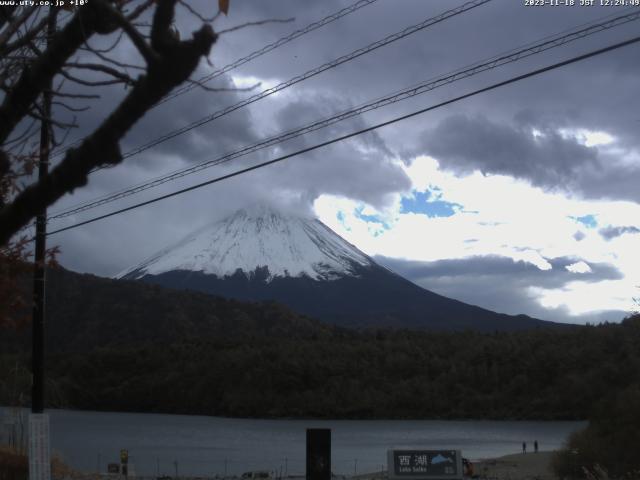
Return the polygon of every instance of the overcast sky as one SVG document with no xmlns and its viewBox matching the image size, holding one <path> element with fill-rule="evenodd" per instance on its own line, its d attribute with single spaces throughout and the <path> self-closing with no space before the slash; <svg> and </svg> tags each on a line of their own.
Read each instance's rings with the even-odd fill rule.
<svg viewBox="0 0 640 480">
<path fill-rule="evenodd" d="M 640 101 L 640 45 L 637 44 L 465 100 L 246 175 L 49 238 L 62 249 L 61 263 L 72 270 L 112 276 L 197 228 L 251 202 L 271 202 L 314 214 L 340 235 L 388 267 L 429 290 L 496 311 L 567 322 L 619 321 L 631 311 L 640 283 Z M 494 0 L 294 86 L 127 160 L 124 165 L 92 175 L 89 185 L 60 201 L 50 212 L 210 159 L 276 134 L 324 118 L 398 90 L 603 17 L 634 11 L 616 7 L 557 6 L 527 7 L 522 0 Z M 463 3 L 452 0 L 380 0 L 216 79 L 211 85 L 222 87 L 261 85 L 252 92 L 206 92 L 196 89 L 156 108 L 125 138 L 124 151 L 405 28 Z M 437 103 L 500 81 L 638 35 L 639 20 L 449 85 L 327 128 L 222 166 L 215 167 L 63 221 L 51 222 L 50 230 L 174 190 Z M 222 35 L 212 51 L 211 66 L 203 62 L 196 78 L 355 2 L 335 0 L 231 0 L 230 15 L 213 25 L 218 30 L 253 20 L 295 17 L 292 23 L 269 24 Z M 102 100 L 82 118 L 83 129 L 71 137 L 85 134 L 125 93 L 120 87 L 105 91 Z M 178 29 L 186 39 L 200 22 L 180 10 Z M 135 51 L 124 44 L 119 55 L 134 62 Z M 209 13 L 215 2 L 201 0 L 193 4 Z"/>
</svg>

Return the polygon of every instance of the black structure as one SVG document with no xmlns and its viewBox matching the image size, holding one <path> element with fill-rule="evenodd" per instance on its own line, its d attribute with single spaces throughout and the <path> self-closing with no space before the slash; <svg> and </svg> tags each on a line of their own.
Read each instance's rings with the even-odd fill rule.
<svg viewBox="0 0 640 480">
<path fill-rule="evenodd" d="M 331 429 L 307 429 L 306 434 L 306 480 L 330 480 L 331 476 Z"/>
</svg>

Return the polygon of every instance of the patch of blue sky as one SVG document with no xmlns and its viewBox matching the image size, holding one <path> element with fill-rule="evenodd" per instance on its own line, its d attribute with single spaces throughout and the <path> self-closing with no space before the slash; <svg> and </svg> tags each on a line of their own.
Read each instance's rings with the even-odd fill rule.
<svg viewBox="0 0 640 480">
<path fill-rule="evenodd" d="M 351 231 L 351 228 L 347 225 L 346 220 L 345 214 L 341 211 L 339 211 L 336 213 L 336 217 L 339 222 L 347 231 Z"/>
<path fill-rule="evenodd" d="M 389 230 L 391 227 L 382 217 L 376 214 L 364 213 L 365 209 L 365 206 L 360 206 L 355 209 L 354 213 L 356 217 L 368 223 L 369 225 L 369 230 L 373 236 L 377 236 L 381 234 L 385 230 Z"/>
<path fill-rule="evenodd" d="M 422 192 L 414 191 L 410 197 L 403 197 L 401 201 L 401 213 L 416 213 L 425 215 L 429 217 L 450 217 L 463 210 L 463 206 L 459 204 L 440 200 L 442 194 L 439 191 L 434 193 L 430 190 Z"/>
<path fill-rule="evenodd" d="M 364 208 L 360 207 L 355 210 L 355 213 L 357 217 L 367 222 L 384 223 L 382 219 L 377 215 L 375 215 L 367 214 L 363 213 Z"/>
<path fill-rule="evenodd" d="M 580 223 L 581 223 L 588 228 L 596 228 L 598 225 L 596 218 L 593 214 L 590 214 L 578 217 L 571 216 L 568 218 L 570 218 Z"/>
</svg>

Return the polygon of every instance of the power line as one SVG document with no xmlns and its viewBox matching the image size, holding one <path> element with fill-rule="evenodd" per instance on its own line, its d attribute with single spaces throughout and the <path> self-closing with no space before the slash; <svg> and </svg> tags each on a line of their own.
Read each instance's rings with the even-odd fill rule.
<svg viewBox="0 0 640 480">
<path fill-rule="evenodd" d="M 349 53 L 292 78 L 273 87 L 266 89 L 235 104 L 217 111 L 190 124 L 167 133 L 153 140 L 126 152 L 122 155 L 123 159 L 129 158 L 166 141 L 176 137 L 237 110 L 283 90 L 326 71 L 336 67 L 424 29 L 461 14 L 472 9 L 492 1 L 493 0 L 473 0 L 458 7 L 446 11 L 436 16 L 423 21 Z M 100 167 L 92 171 L 100 170 L 105 167 Z"/>
<path fill-rule="evenodd" d="M 235 104 L 215 112 L 188 125 L 167 133 L 147 143 L 126 152 L 122 155 L 123 159 L 133 156 L 166 141 L 176 137 L 259 100 L 281 91 L 293 85 L 366 54 L 381 47 L 406 37 L 419 31 L 489 2 L 493 0 L 473 0 L 457 7 L 444 12 L 386 37 L 306 72 L 252 96 Z M 89 172 L 91 174 L 106 168 L 110 166 L 102 166 L 94 169 Z"/>
<path fill-rule="evenodd" d="M 324 18 L 275 41 L 228 65 L 198 79 L 197 83 L 204 83 L 232 70 L 295 39 L 341 18 L 361 8 L 369 5 L 378 0 L 360 0 L 354 4 Z M 182 87 L 173 92 L 158 103 L 163 103 L 194 89 L 199 86 L 196 84 L 190 84 Z"/>
<path fill-rule="evenodd" d="M 335 21 L 375 2 L 379 0 L 360 0 L 355 3 L 291 33 L 235 61 L 196 80 L 194 84 L 181 87 L 163 98 L 152 107 L 153 108 L 187 92 L 213 79 L 245 64 L 290 42 L 306 34 L 316 30 Z M 65 146 L 60 146 L 52 155 L 57 156 L 64 152 L 65 150 L 81 143 L 85 138 L 81 138 Z"/>
<path fill-rule="evenodd" d="M 578 56 L 511 78 L 454 98 L 372 126 L 323 142 L 314 145 L 280 157 L 249 167 L 164 195 L 121 209 L 52 231 L 46 235 L 51 235 L 72 229 L 151 204 L 169 198 L 238 176 L 282 161 L 372 131 L 422 114 L 465 99 L 514 83 L 596 56 L 636 43 L 640 42 L 640 36 Z"/>
<path fill-rule="evenodd" d="M 545 37 L 542 42 L 530 44 L 526 48 L 514 49 L 504 54 L 495 56 L 484 62 L 478 62 L 445 75 L 433 78 L 386 96 L 305 126 L 266 139 L 254 144 L 187 168 L 181 169 L 160 177 L 90 201 L 82 203 L 50 216 L 51 219 L 61 219 L 109 203 L 220 164 L 323 128 L 353 117 L 427 92 L 443 86 L 478 74 L 566 44 L 596 33 L 616 27 L 640 19 L 640 10 L 630 14 L 618 16 L 612 19 L 577 30 L 562 36 Z"/>
</svg>

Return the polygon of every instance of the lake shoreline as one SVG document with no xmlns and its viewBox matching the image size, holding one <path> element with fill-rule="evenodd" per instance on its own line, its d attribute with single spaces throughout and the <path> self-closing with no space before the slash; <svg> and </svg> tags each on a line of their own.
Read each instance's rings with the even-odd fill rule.
<svg viewBox="0 0 640 480">
<path fill-rule="evenodd" d="M 529 453 L 525 454 L 519 453 L 500 456 L 494 458 L 472 459 L 474 477 L 484 479 L 507 480 L 554 480 L 557 478 L 551 469 L 552 458 L 557 451 L 541 451 L 537 453 Z M 356 475 L 343 477 L 346 479 L 359 480 L 388 480 L 387 470 Z"/>
<path fill-rule="evenodd" d="M 284 421 L 307 421 L 312 422 L 321 421 L 421 421 L 446 422 L 450 421 L 455 422 L 547 422 L 551 423 L 564 422 L 587 422 L 588 418 L 570 417 L 537 417 L 519 416 L 489 417 L 451 417 L 445 416 L 423 417 L 402 416 L 388 417 L 351 416 L 347 417 L 333 416 L 322 417 L 300 416 L 245 416 L 219 415 L 199 413 L 189 413 L 169 411 L 155 411 L 117 410 L 65 407 L 46 407 L 44 412 L 78 412 L 104 414 L 143 415 L 164 415 L 212 418 L 230 420 L 265 421 L 279 420 Z M 0 410 L 22 409 L 28 412 L 30 407 L 0 405 Z"/>
<path fill-rule="evenodd" d="M 556 451 L 541 451 L 537 453 L 512 454 L 490 459 L 484 459 L 474 462 L 474 473 L 483 478 L 487 478 L 519 480 L 524 480 L 535 479 L 539 480 L 552 479 L 556 478 L 551 469 L 551 465 L 552 459 Z"/>
<path fill-rule="evenodd" d="M 240 475 L 245 472 L 263 470 L 281 472 L 283 476 L 304 474 L 305 468 L 305 435 L 308 428 L 327 428 L 331 430 L 332 461 L 334 474 L 345 475 L 386 471 L 387 449 L 409 446 L 424 449 L 460 449 L 464 457 L 470 459 L 498 459 L 503 456 L 520 452 L 524 441 L 531 448 L 535 439 L 543 450 L 561 450 L 570 434 L 585 427 L 583 422 L 436 421 L 396 420 L 361 421 L 357 420 L 303 420 L 243 419 L 197 416 L 61 410 L 50 410 L 51 449 L 66 463 L 79 471 L 106 471 L 109 463 L 118 462 L 121 448 L 128 450 L 131 467 L 138 475 L 151 476 L 179 476 L 212 478 L 216 475 Z"/>
</svg>

